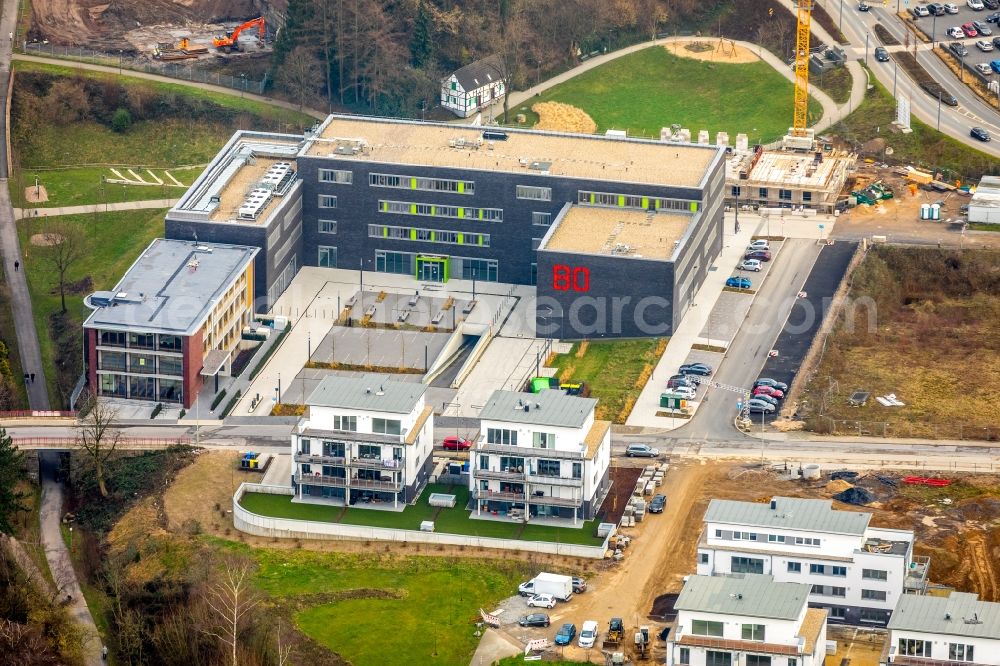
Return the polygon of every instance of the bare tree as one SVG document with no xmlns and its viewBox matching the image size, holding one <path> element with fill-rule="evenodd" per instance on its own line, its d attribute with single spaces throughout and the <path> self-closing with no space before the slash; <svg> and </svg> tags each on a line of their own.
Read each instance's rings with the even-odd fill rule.
<svg viewBox="0 0 1000 666">
<path fill-rule="evenodd" d="M 518 75 L 527 26 L 524 9 L 524 3 L 520 0 L 497 0 L 497 16 L 500 34 L 496 47 L 496 54 L 500 63 L 500 75 L 504 88 L 503 108 L 504 112 L 504 122 L 509 123 L 509 101 L 512 83 Z"/>
<path fill-rule="evenodd" d="M 118 426 L 118 413 L 110 404 L 91 392 L 85 398 L 84 403 L 86 412 L 77 425 L 77 441 L 81 450 L 93 461 L 95 475 L 102 498 L 108 496 L 105 480 L 105 464 L 114 453 L 121 439 L 121 432 Z"/>
<path fill-rule="evenodd" d="M 220 580 L 209 587 L 205 596 L 205 602 L 217 618 L 216 631 L 205 631 L 215 637 L 231 652 L 232 666 L 238 666 L 238 649 L 240 632 L 248 619 L 251 612 L 260 604 L 260 600 L 251 587 L 249 578 L 252 570 L 251 563 L 244 559 L 230 559 L 225 562 Z"/>
<path fill-rule="evenodd" d="M 279 81 L 298 102 L 299 110 L 302 109 L 307 98 L 316 92 L 316 83 L 320 76 L 320 62 L 311 50 L 305 47 L 298 46 L 287 57 L 279 75 Z"/>
<path fill-rule="evenodd" d="M 41 256 L 57 274 L 61 301 L 61 310 L 64 314 L 67 310 L 65 297 L 67 276 L 72 267 L 76 265 L 86 254 L 85 236 L 81 228 L 77 225 L 61 222 L 56 222 L 48 226 L 46 232 L 42 234 L 42 241 Z"/>
</svg>

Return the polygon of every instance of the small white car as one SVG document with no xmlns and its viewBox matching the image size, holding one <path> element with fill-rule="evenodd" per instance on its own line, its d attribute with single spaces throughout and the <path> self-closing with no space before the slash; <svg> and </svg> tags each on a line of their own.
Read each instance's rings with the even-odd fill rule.
<svg viewBox="0 0 1000 666">
<path fill-rule="evenodd" d="M 978 40 L 974 43 L 978 49 L 983 52 L 989 52 L 994 50 L 994 46 L 991 41 L 983 39 L 984 40 Z"/>
<path fill-rule="evenodd" d="M 597 621 L 592 620 L 588 620 L 583 623 L 578 642 L 579 647 L 584 648 L 591 648 L 595 645 L 598 634 L 598 625 Z"/>
<path fill-rule="evenodd" d="M 985 9 L 985 6 L 981 0 L 967 0 L 967 6 L 971 9 L 975 11 L 981 11 Z"/>
<path fill-rule="evenodd" d="M 556 600 L 551 594 L 537 594 L 530 598 L 527 603 L 527 607 L 535 607 L 552 609 L 556 604 Z"/>
<path fill-rule="evenodd" d="M 686 400 L 694 400 L 696 397 L 696 390 L 690 387 L 683 387 L 679 386 L 669 390 L 668 392 L 678 397 L 680 397 Z"/>
<path fill-rule="evenodd" d="M 946 14 L 958 14 L 958 10 L 957 6 L 953 3 L 948 3 L 944 4 Z"/>
<path fill-rule="evenodd" d="M 761 271 L 761 264 L 760 260 L 754 259 L 748 259 L 741 262 L 738 267 L 739 270 L 757 272 Z"/>
<path fill-rule="evenodd" d="M 913 12 L 914 16 L 919 17 L 926 17 L 930 15 L 930 13 L 927 7 L 923 5 L 918 5 L 913 8 Z"/>
<path fill-rule="evenodd" d="M 992 72 L 989 64 L 985 63 L 977 63 L 974 68 L 981 74 L 985 76 L 990 76 Z"/>
<path fill-rule="evenodd" d="M 769 241 L 765 239 L 758 239 L 751 241 L 747 248 L 748 251 L 765 250 L 770 250 Z"/>
<path fill-rule="evenodd" d="M 961 39 L 965 37 L 963 30 L 959 27 L 949 27 L 946 32 L 947 36 L 953 38 L 957 39 Z"/>
</svg>

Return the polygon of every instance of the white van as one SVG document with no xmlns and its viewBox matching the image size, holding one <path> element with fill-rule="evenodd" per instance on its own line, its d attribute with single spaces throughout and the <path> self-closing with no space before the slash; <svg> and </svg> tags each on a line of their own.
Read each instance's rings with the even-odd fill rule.
<svg viewBox="0 0 1000 666">
<path fill-rule="evenodd" d="M 579 634 L 578 645 L 582 648 L 591 648 L 595 645 L 598 634 L 598 625 L 597 621 L 589 620 L 583 623 L 580 635 Z"/>
</svg>

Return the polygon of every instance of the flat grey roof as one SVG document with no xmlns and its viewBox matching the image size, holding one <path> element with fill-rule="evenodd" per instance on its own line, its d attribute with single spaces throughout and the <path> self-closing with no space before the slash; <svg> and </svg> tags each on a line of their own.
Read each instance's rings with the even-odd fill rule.
<svg viewBox="0 0 1000 666">
<path fill-rule="evenodd" d="M 836 511 L 832 509 L 832 500 L 773 497 L 772 502 L 776 508 L 771 509 L 771 504 L 728 500 L 712 499 L 703 519 L 708 522 L 750 526 L 766 528 L 803 530 L 852 535 L 863 535 L 871 518 L 871 513 L 848 511 Z"/>
<path fill-rule="evenodd" d="M 810 586 L 806 584 L 774 581 L 772 575 L 746 574 L 742 577 L 692 575 L 687 579 L 675 605 L 675 609 L 679 610 L 787 620 L 796 620 L 807 603 Z"/>
<path fill-rule="evenodd" d="M 888 625 L 889 630 L 900 630 L 1000 640 L 1000 603 L 981 601 L 976 594 L 953 592 L 947 597 L 904 594 L 900 597 Z"/>
<path fill-rule="evenodd" d="M 368 373 L 356 376 L 327 376 L 309 396 L 306 401 L 306 405 L 369 411 L 385 412 L 397 414 L 410 414 L 427 388 L 424 384 L 417 382 L 406 382 L 393 379 L 391 375 Z"/>
<path fill-rule="evenodd" d="M 1000 208 L 1000 177 L 988 176 L 983 176 L 970 202 L 970 206 L 995 207 Z"/>
<path fill-rule="evenodd" d="M 494 392 L 480 412 L 480 419 L 560 427 L 582 427 L 599 402 L 595 399 L 567 395 L 562 391 L 550 389 L 536 394 L 499 390 Z"/>
<path fill-rule="evenodd" d="M 245 269 L 259 251 L 253 247 L 163 239 L 154 239 L 133 264 L 114 288 L 115 304 L 96 309 L 83 324 L 85 328 L 171 333 L 179 335 L 190 335 L 200 327 L 220 296 Z"/>
</svg>

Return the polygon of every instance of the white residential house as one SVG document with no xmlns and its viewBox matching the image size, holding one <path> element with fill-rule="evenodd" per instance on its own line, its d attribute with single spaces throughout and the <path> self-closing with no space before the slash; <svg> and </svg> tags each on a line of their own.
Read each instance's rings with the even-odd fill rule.
<svg viewBox="0 0 1000 666">
<path fill-rule="evenodd" d="M 573 524 L 594 518 L 610 488 L 609 464 L 610 456 L 610 422 L 594 419 L 597 400 L 567 395 L 561 391 L 550 389 L 536 394 L 507 391 L 495 391 L 480 412 L 480 436 L 470 454 L 472 473 L 470 478 L 473 516 L 493 515 L 524 519 L 549 518 L 571 519 Z"/>
<path fill-rule="evenodd" d="M 666 666 L 823 666 L 826 653 L 827 612 L 823 609 L 808 608 L 809 586 L 801 583 L 776 582 L 772 576 L 749 574 L 739 577 L 689 576 L 675 604 L 677 617 L 668 635 Z"/>
<path fill-rule="evenodd" d="M 398 509 L 416 500 L 426 484 L 432 467 L 433 433 L 433 412 L 424 399 L 425 385 L 418 382 L 401 382 L 384 375 L 367 374 L 358 376 L 327 376 L 306 399 L 307 413 L 299 422 L 291 435 L 294 460 L 292 483 L 295 492 L 294 501 L 352 505 L 360 507 L 388 503 Z"/>
<path fill-rule="evenodd" d="M 831 622 L 884 627 L 903 593 L 925 593 L 930 558 L 913 556 L 913 532 L 870 527 L 871 513 L 833 510 L 831 500 L 774 497 L 769 504 L 713 499 L 707 509 L 697 555 L 697 573 L 701 575 L 725 575 L 733 573 L 773 574 L 775 580 L 803 583 L 811 586 L 810 605 L 828 609 Z"/>
<path fill-rule="evenodd" d="M 889 635 L 880 663 L 885 666 L 1000 666 L 1000 603 L 980 601 L 976 594 L 953 592 L 948 597 L 907 595 L 900 600 L 888 625 Z"/>
<path fill-rule="evenodd" d="M 489 56 L 458 69 L 448 77 L 442 80 L 441 93 L 441 105 L 461 117 L 468 117 L 501 99 L 506 92 L 504 82 L 502 62 L 498 56 Z"/>
</svg>

